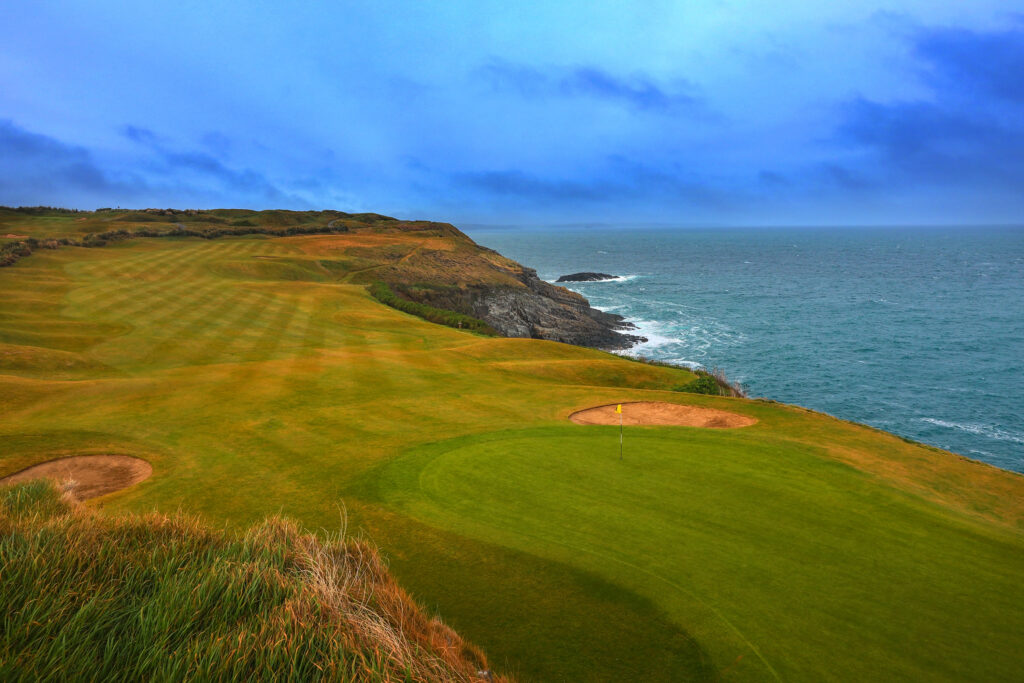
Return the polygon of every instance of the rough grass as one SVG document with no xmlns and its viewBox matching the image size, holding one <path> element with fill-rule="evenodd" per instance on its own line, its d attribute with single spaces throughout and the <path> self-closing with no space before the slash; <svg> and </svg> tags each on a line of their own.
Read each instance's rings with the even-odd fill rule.
<svg viewBox="0 0 1024 683">
<path fill-rule="evenodd" d="M 722 612 L 784 677 L 845 679 L 915 676 L 926 657 L 936 662 L 925 678 L 969 678 L 972 671 L 1001 675 L 1024 649 L 1016 617 L 1024 612 L 1021 590 L 1004 578 L 1024 575 L 1024 478 L 874 430 L 785 405 L 670 391 L 695 379 L 686 370 L 637 363 L 610 354 L 538 340 L 483 337 L 404 315 L 377 302 L 355 280 L 381 269 L 347 254 L 352 247 L 405 244 L 404 254 L 461 248 L 438 227 L 405 233 L 398 223 L 382 232 L 307 237 L 129 240 L 98 249 L 41 250 L 0 272 L 0 342 L 13 346 L 0 359 L 0 477 L 56 455 L 122 453 L 144 457 L 155 466 L 150 480 L 98 501 L 107 512 L 184 509 L 241 528 L 281 512 L 312 528 L 337 527 L 336 499 L 344 498 L 355 523 L 379 543 L 399 581 L 467 637 L 485 647 L 496 667 L 535 680 L 673 680 L 716 676 L 747 680 L 772 676 L 713 615 Z M 566 423 L 570 412 L 595 405 L 646 399 L 701 405 L 752 415 L 758 424 L 697 440 L 697 430 L 652 427 L 652 457 L 586 471 L 616 433 Z M 586 553 L 608 541 L 590 530 L 573 539 L 565 527 L 600 520 L 616 531 L 619 517 L 633 525 L 621 531 L 619 559 L 665 578 L 694 595 L 688 608 L 680 590 Z M 415 464 L 433 444 L 448 453 L 455 439 L 469 439 L 457 458 L 437 460 L 440 489 L 414 479 L 379 490 L 375 481 L 434 470 Z M 518 500 L 535 500 L 553 525 L 528 544 L 500 518 L 522 514 Z M 218 264 L 279 261 L 326 273 L 323 281 L 268 279 L 266 269 L 222 271 Z M 1014 628 L 993 638 L 1000 652 L 978 644 L 990 623 Z M 505 436 L 504 461 L 482 438 Z M 511 448 L 540 435 L 535 455 Z M 965 565 L 976 549 L 986 566 Z M 547 485 L 565 496 L 539 499 Z M 582 472 L 571 489 L 562 475 Z M 890 615 L 904 635 L 891 637 Z M 646 475 L 628 468 L 658 465 Z M 826 498 L 806 497 L 825 486 Z M 982 606 L 967 608 L 960 593 Z"/>
<path fill-rule="evenodd" d="M 484 655 L 437 619 L 428 617 L 392 579 L 373 546 L 339 535 L 327 539 L 302 532 L 296 523 L 276 516 L 239 535 L 209 529 L 192 516 L 163 514 L 104 516 L 64 500 L 55 485 L 46 480 L 0 489 L 0 595 L 4 608 L 0 645 L 0 677 L 4 680 L 118 680 L 474 681 L 488 668 Z"/>
</svg>

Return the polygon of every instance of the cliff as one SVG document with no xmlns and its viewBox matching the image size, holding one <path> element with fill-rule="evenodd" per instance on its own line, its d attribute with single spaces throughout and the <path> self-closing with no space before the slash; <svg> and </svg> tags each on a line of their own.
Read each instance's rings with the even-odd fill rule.
<svg viewBox="0 0 1024 683">
<path fill-rule="evenodd" d="M 637 328 L 622 317 L 593 308 L 583 295 L 540 279 L 535 271 L 478 244 L 452 225 L 433 223 L 398 223 L 384 229 L 404 232 L 412 241 L 420 237 L 419 246 L 379 268 L 368 271 L 362 278 L 383 280 L 402 298 L 442 309 L 454 311 L 480 319 L 505 336 L 543 339 L 608 350 L 626 349 L 647 339 L 630 332 Z M 444 242 L 430 240 L 432 235 L 443 236 Z"/>
<path fill-rule="evenodd" d="M 588 300 L 579 294 L 539 279 L 533 269 L 523 268 L 519 278 L 525 287 L 483 287 L 474 294 L 471 306 L 475 316 L 485 321 L 506 336 L 538 338 L 609 350 L 625 349 L 646 339 L 623 331 L 636 330 L 635 326 L 621 316 L 600 311 L 590 306 Z"/>
</svg>

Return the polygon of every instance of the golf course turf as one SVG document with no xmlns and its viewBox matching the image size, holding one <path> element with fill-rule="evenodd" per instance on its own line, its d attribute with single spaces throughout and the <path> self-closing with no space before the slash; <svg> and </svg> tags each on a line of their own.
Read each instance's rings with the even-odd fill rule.
<svg viewBox="0 0 1024 683">
<path fill-rule="evenodd" d="M 282 513 L 313 529 L 337 529 L 339 501 L 381 551 L 402 585 L 485 651 L 496 668 L 527 680 L 1008 680 L 1019 674 L 1024 654 L 1024 477 L 841 420 L 772 402 L 671 392 L 694 378 L 691 373 L 548 341 L 486 337 L 430 323 L 380 304 L 358 282 L 374 265 L 365 259 L 384 242 L 418 248 L 417 235 L 355 234 L 328 236 L 134 239 L 94 249 L 68 247 L 37 251 L 0 274 L 0 477 L 56 457 L 115 453 L 143 458 L 153 466 L 152 477 L 91 503 L 110 511 L 185 510 L 237 528 Z M 568 416 L 589 407 L 636 401 L 668 402 L 719 410 L 757 420 L 737 430 L 671 426 L 626 426 L 622 461 L 618 457 L 619 426 L 573 424 Z"/>
</svg>

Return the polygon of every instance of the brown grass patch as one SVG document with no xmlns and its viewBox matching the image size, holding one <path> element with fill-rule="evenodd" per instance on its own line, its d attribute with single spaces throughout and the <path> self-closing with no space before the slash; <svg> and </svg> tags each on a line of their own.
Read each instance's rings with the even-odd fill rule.
<svg viewBox="0 0 1024 683">
<path fill-rule="evenodd" d="M 68 481 L 72 482 L 71 491 L 77 499 L 84 500 L 108 494 L 134 485 L 148 478 L 152 473 L 152 466 L 146 461 L 140 458 L 124 455 L 83 455 L 60 458 L 34 465 L 0 479 L 0 485 L 13 484 L 34 479 L 48 478 L 63 482 Z"/>
<path fill-rule="evenodd" d="M 0 652 L 15 653 L 2 662 L 3 680 L 109 680 L 123 678 L 128 670 L 136 680 L 278 680 L 478 683 L 482 679 L 508 683 L 508 677 L 491 676 L 485 655 L 437 618 L 427 614 L 395 581 L 373 545 L 346 536 L 347 516 L 341 508 L 342 530 L 325 538 L 304 532 L 296 523 L 276 516 L 240 535 L 213 529 L 185 514 L 117 515 L 81 506 L 50 482 L 32 482 L 0 491 L 0 558 L 4 559 L 5 630 L 0 637 Z M 102 626 L 102 637 L 95 637 L 97 623 Z"/>
<path fill-rule="evenodd" d="M 376 248 L 396 245 L 411 248 L 418 246 L 425 248 L 446 251 L 454 249 L 454 242 L 449 238 L 432 237 L 413 234 L 400 234 L 344 233 L 342 234 L 318 236 L 296 236 L 279 239 L 283 243 L 288 243 L 298 247 L 301 251 L 313 255 L 325 256 L 335 252 L 362 247 Z"/>
<path fill-rule="evenodd" d="M 632 402 L 622 404 L 621 424 L 632 426 L 683 426 L 709 428 L 736 428 L 749 426 L 756 423 L 757 419 L 747 416 L 711 408 L 662 402 Z M 615 425 L 620 423 L 620 415 L 615 412 L 616 404 L 608 404 L 578 411 L 571 414 L 568 419 L 578 424 L 593 425 Z"/>
</svg>

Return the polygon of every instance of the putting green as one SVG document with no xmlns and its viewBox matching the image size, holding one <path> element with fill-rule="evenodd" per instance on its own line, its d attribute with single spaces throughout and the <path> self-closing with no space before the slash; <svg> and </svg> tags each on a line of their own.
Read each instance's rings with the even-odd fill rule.
<svg viewBox="0 0 1024 683">
<path fill-rule="evenodd" d="M 921 680 L 1007 680 L 1021 661 L 1015 647 L 1024 624 L 1020 609 L 1019 539 L 875 481 L 813 449 L 781 440 L 696 428 L 638 428 L 627 433 L 625 457 L 619 461 L 617 427 L 562 427 L 524 430 L 456 439 L 415 450 L 386 468 L 377 483 L 380 500 L 430 524 L 576 567 L 651 599 L 718 664 L 743 679 L 870 679 L 883 669 L 888 677 Z"/>
</svg>

